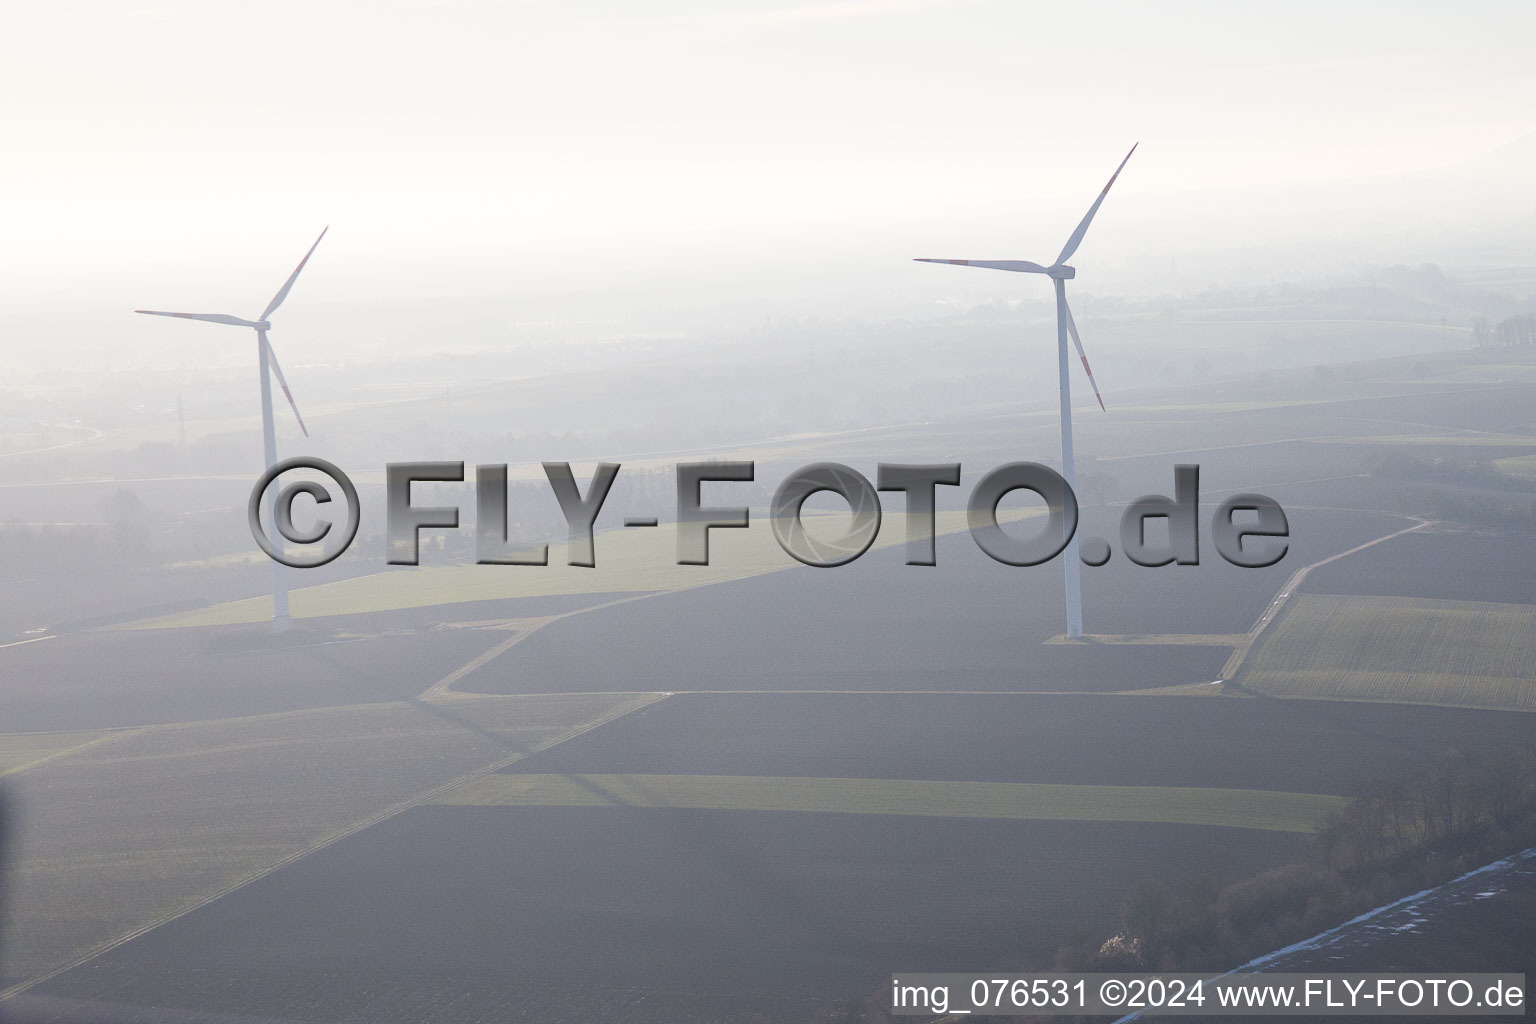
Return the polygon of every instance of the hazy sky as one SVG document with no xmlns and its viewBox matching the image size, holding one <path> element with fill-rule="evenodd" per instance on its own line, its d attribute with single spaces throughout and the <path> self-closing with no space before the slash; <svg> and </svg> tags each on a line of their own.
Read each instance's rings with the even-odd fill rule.
<svg viewBox="0 0 1536 1024">
<path fill-rule="evenodd" d="M 10 10 L 0 44 L 4 265 L 18 315 L 66 300 L 100 332 L 108 310 L 144 304 L 255 313 L 323 223 L 335 226 L 306 286 L 339 302 L 503 290 L 602 288 L 673 280 L 669 268 L 793 267 L 827 252 L 1048 259 L 1133 140 L 1143 145 L 1080 259 L 1207 193 L 1424 172 L 1471 158 L 1536 129 L 1536 6 L 1529 3 L 1031 4 L 1008 0 L 766 0 L 748 5 L 653 3 L 109 3 L 61 1 Z M 946 248 L 989 243 L 991 252 L 950 252 Z M 127 337 L 152 327 L 134 317 Z"/>
</svg>

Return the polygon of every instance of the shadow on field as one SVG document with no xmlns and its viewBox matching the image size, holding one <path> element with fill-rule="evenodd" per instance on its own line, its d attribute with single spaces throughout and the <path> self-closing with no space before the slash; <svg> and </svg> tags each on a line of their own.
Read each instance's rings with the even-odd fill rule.
<svg viewBox="0 0 1536 1024">
<path fill-rule="evenodd" d="M 837 935 L 838 917 L 824 911 L 788 886 L 774 883 L 775 875 L 766 864 L 753 857 L 750 850 L 733 841 L 720 817 L 700 816 L 693 821 L 697 827 L 690 837 L 699 849 L 708 851 L 715 866 L 785 911 L 814 932 Z M 507 735 L 493 731 L 441 704 L 414 697 L 403 698 L 388 693 L 367 674 L 334 658 L 321 648 L 303 648 L 303 655 L 339 673 L 347 674 L 391 700 L 402 700 L 416 709 L 471 732 L 503 751 L 508 759 L 526 757 L 537 751 Z M 610 805 L 623 807 L 627 802 L 622 796 L 601 786 L 588 776 L 561 772 L 561 777 Z"/>
</svg>

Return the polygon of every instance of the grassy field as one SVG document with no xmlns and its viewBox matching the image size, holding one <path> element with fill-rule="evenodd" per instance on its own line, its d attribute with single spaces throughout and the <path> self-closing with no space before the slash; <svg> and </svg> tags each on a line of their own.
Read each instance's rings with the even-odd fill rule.
<svg viewBox="0 0 1536 1024">
<path fill-rule="evenodd" d="M 1494 465 L 1500 472 L 1520 478 L 1536 480 L 1536 455 L 1524 455 L 1494 460 Z"/>
<path fill-rule="evenodd" d="M 1329 813 L 1343 808 L 1342 797 L 1258 790 L 1131 786 L 1093 786 L 912 780 L 701 775 L 566 775 L 502 772 L 478 780 L 441 798 L 440 803 L 464 806 L 604 806 L 871 814 L 906 816 L 1064 821 L 1110 821 L 1208 825 L 1308 833 Z"/>
<path fill-rule="evenodd" d="M 1536 606 L 1397 597 L 1302 594 L 1257 646 L 1239 680 L 1246 688 L 1270 695 L 1413 702 L 1470 707 L 1536 710 Z"/>
</svg>

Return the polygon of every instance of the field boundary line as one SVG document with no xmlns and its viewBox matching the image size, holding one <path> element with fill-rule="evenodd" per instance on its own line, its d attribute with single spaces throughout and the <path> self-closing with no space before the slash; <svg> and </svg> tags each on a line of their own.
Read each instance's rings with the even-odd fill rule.
<svg viewBox="0 0 1536 1024">
<path fill-rule="evenodd" d="M 27 763 L 0 772 L 0 779 L 17 776 L 78 753 L 110 742 L 140 735 L 147 731 L 149 727 L 108 730 L 101 735 L 69 748 L 53 752 Z"/>
<path fill-rule="evenodd" d="M 0 644 L 1 649 L 25 645 L 57 638 L 57 633 L 44 636 L 36 637 Z"/>
<path fill-rule="evenodd" d="M 430 701 L 454 695 L 450 690 L 455 683 L 496 658 L 549 621 L 551 616 L 540 619 L 507 620 L 499 625 L 503 628 L 513 625 L 514 629 L 512 635 L 492 646 L 482 653 L 440 679 L 420 694 L 419 700 Z"/>
<path fill-rule="evenodd" d="M 201 909 L 282 869 L 413 808 L 435 802 L 457 789 L 495 773 L 525 758 L 552 748 L 666 698 L 668 693 L 648 692 L 629 695 L 631 699 L 620 703 L 589 721 L 570 728 L 545 741 L 498 760 L 418 795 L 391 805 L 367 818 L 315 842 L 184 907 L 161 915 L 148 923 L 97 947 L 48 972 L 0 991 L 1 1003 L 49 981 L 153 930 Z"/>
<path fill-rule="evenodd" d="M 1221 669 L 1220 677 L 1224 681 L 1234 680 L 1244 661 L 1261 635 L 1278 616 L 1311 571 L 1395 538 L 1436 525 L 1438 521 L 1416 518 L 1415 525 L 1395 531 L 1306 565 L 1291 575 L 1275 597 L 1249 630 Z"/>
<path fill-rule="evenodd" d="M 793 564 L 725 578 L 713 579 L 676 588 L 638 593 L 549 616 L 522 620 L 507 620 L 503 625 L 526 621 L 527 626 L 439 680 L 421 694 L 418 699 L 426 701 L 484 696 L 521 696 L 513 694 L 486 694 L 454 691 L 452 687 L 474 671 L 491 662 L 521 641 L 544 627 L 567 618 L 643 600 L 686 592 L 706 587 L 768 575 L 794 568 Z M 652 693 L 658 691 L 610 691 L 617 693 Z"/>
<path fill-rule="evenodd" d="M 652 591 L 636 594 L 548 616 L 518 620 L 504 620 L 503 626 L 519 623 L 527 624 L 511 636 L 442 678 L 422 693 L 418 699 L 426 701 L 464 696 L 476 696 L 480 694 L 463 694 L 452 691 L 453 685 L 473 672 L 494 660 L 528 636 L 552 623 L 569 617 L 658 596 L 690 590 L 720 582 L 733 582 L 743 576 L 725 580 L 703 582 L 674 590 Z"/>
<path fill-rule="evenodd" d="M 732 576 L 715 578 L 673 588 L 635 593 L 611 600 L 543 617 L 501 620 L 502 627 L 523 621 L 527 626 L 439 680 L 421 694 L 418 699 L 428 701 L 474 696 L 516 696 L 512 695 L 455 692 L 452 687 L 473 672 L 494 660 L 528 636 L 550 624 L 575 616 L 649 599 L 688 592 L 707 587 L 770 575 L 796 568 L 795 562 L 766 569 L 750 570 Z M 934 536 L 945 536 L 960 532 L 958 528 Z M 645 693 L 655 691 L 616 691 Z M 1017 518 L 1032 518 L 1030 514 Z"/>
</svg>

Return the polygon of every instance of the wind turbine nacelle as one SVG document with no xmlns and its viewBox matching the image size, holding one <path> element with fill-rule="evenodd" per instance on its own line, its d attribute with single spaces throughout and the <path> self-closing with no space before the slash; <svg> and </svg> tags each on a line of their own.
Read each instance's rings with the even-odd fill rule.
<svg viewBox="0 0 1536 1024">
<path fill-rule="evenodd" d="M 265 331 L 270 330 L 272 326 L 270 321 L 262 320 L 253 324 L 254 329 L 261 331 Z"/>
<path fill-rule="evenodd" d="M 1069 280 L 1074 279 L 1076 272 L 1074 267 L 1067 265 L 1056 265 L 1047 269 L 1047 273 L 1052 279 Z"/>
</svg>

